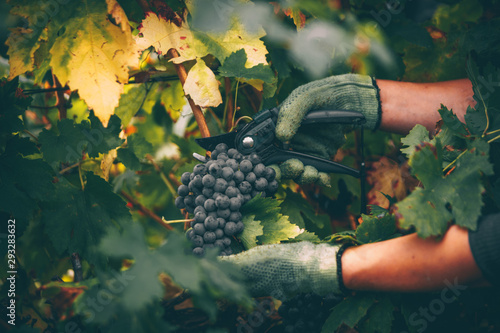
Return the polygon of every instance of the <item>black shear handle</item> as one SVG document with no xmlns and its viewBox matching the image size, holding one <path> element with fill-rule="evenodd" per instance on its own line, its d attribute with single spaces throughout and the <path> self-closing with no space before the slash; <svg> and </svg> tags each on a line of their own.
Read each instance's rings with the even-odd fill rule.
<svg viewBox="0 0 500 333">
<path fill-rule="evenodd" d="M 358 178 L 360 177 L 360 172 L 357 170 L 346 166 L 336 162 L 331 161 L 314 156 L 294 151 L 280 149 L 273 146 L 272 152 L 266 159 L 266 164 L 271 164 L 283 162 L 289 159 L 295 158 L 298 159 L 304 163 L 304 165 L 310 165 L 314 167 L 319 171 L 327 173 L 333 173 L 346 174 Z"/>
</svg>

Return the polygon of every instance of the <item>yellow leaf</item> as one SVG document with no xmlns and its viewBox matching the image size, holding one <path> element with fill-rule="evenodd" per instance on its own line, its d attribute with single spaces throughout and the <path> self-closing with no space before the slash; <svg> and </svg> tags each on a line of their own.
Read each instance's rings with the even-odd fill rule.
<svg viewBox="0 0 500 333">
<path fill-rule="evenodd" d="M 50 51 L 52 57 L 50 65 L 53 69 L 53 73 L 57 76 L 63 85 L 67 83 L 72 90 L 78 90 L 80 97 L 84 99 L 90 108 L 94 109 L 95 114 L 105 125 L 119 102 L 120 96 L 123 90 L 123 84 L 128 82 L 128 66 L 138 65 L 138 49 L 130 34 L 107 20 L 107 13 L 105 8 L 95 8 L 86 5 L 84 12 L 80 13 L 78 17 L 74 17 L 62 35 L 58 37 Z"/>
<path fill-rule="evenodd" d="M 9 47 L 7 54 L 9 55 L 9 64 L 10 66 L 8 79 L 10 80 L 24 73 L 33 69 L 34 53 L 40 45 L 38 40 L 38 36 L 34 36 L 32 29 L 18 28 L 11 29 L 10 35 L 5 44 Z"/>
<path fill-rule="evenodd" d="M 145 49 L 152 45 L 159 54 L 166 54 L 172 48 L 176 49 L 181 56 L 174 59 L 174 63 L 178 63 L 195 59 L 199 55 L 200 57 L 206 54 L 206 49 L 204 45 L 195 40 L 187 24 L 183 21 L 180 27 L 170 21 L 158 16 L 154 13 L 147 13 L 145 18 L 141 24 L 140 29 L 142 37 L 137 36 L 135 37 L 138 47 Z"/>
<path fill-rule="evenodd" d="M 194 102 L 201 107 L 215 107 L 222 103 L 222 97 L 219 90 L 219 83 L 216 79 L 214 74 L 210 68 L 206 66 L 205 62 L 201 59 L 198 59 L 196 64 L 192 67 L 187 76 L 184 86 L 184 92 L 190 95 Z"/>
</svg>

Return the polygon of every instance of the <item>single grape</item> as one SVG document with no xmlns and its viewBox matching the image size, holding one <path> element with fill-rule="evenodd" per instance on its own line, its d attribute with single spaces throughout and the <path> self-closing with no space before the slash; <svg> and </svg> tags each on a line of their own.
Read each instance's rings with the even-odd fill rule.
<svg viewBox="0 0 500 333">
<path fill-rule="evenodd" d="M 253 170 L 253 171 L 257 177 L 263 177 L 266 169 L 265 165 L 261 163 L 260 163 L 256 165 L 255 166 Z"/>
<path fill-rule="evenodd" d="M 204 207 L 200 206 L 197 206 L 194 211 L 194 215 L 195 214 L 199 212 L 202 212 L 206 214 L 206 209 L 205 211 Z"/>
<path fill-rule="evenodd" d="M 227 236 L 232 236 L 236 233 L 237 229 L 236 227 L 236 223 L 229 221 L 231 222 L 227 222 L 224 228 L 224 231 Z"/>
<path fill-rule="evenodd" d="M 239 170 L 234 173 L 233 180 L 234 180 L 236 184 L 240 184 L 243 180 L 244 182 L 245 177 L 244 173 L 241 171 Z"/>
<path fill-rule="evenodd" d="M 198 223 L 194 225 L 193 228 L 195 234 L 198 235 L 202 236 L 206 231 L 206 228 L 205 228 L 203 223 Z"/>
<path fill-rule="evenodd" d="M 222 173 L 222 169 L 220 165 L 217 163 L 213 163 L 209 168 L 209 173 L 214 177 L 220 177 L 221 173 Z"/>
<path fill-rule="evenodd" d="M 228 185 L 226 180 L 225 180 L 221 178 L 217 178 L 214 187 L 214 191 L 217 192 L 224 193 L 226 190 Z"/>
<path fill-rule="evenodd" d="M 236 232 L 234 233 L 238 234 L 241 233 L 244 229 L 244 225 L 242 221 L 240 221 L 236 223 Z"/>
<path fill-rule="evenodd" d="M 224 163 L 229 159 L 228 155 L 225 153 L 219 153 L 217 157 L 217 161 L 221 160 L 225 162 Z"/>
<path fill-rule="evenodd" d="M 211 198 L 215 192 L 214 191 L 212 188 L 205 188 L 207 187 L 203 188 L 202 193 L 206 198 Z"/>
<path fill-rule="evenodd" d="M 218 239 L 222 239 L 224 237 L 224 233 L 223 229 L 219 228 L 217 228 L 214 232 L 217 238 Z M 225 225 L 225 222 L 224 223 Z"/>
<path fill-rule="evenodd" d="M 268 182 L 270 182 L 274 180 L 276 176 L 276 172 L 273 168 L 267 167 L 265 169 L 264 176 Z"/>
<path fill-rule="evenodd" d="M 237 197 L 232 197 L 230 200 L 230 204 L 229 209 L 234 212 L 239 210 L 242 204 L 241 199 Z"/>
<path fill-rule="evenodd" d="M 211 231 L 207 231 L 204 235 L 203 238 L 204 242 L 210 244 L 216 241 L 216 237 L 215 233 Z"/>
<path fill-rule="evenodd" d="M 181 196 L 177 196 L 179 197 L 176 197 L 175 201 L 175 205 L 178 209 L 182 209 L 185 208 L 184 199 L 185 198 Z"/>
<path fill-rule="evenodd" d="M 220 143 L 216 145 L 215 150 L 219 152 L 220 154 L 220 152 L 224 152 L 224 153 L 228 151 L 228 147 L 226 143 Z"/>
<path fill-rule="evenodd" d="M 184 197 L 188 195 L 189 194 L 189 190 L 188 186 L 184 185 L 180 185 L 177 190 L 177 194 L 178 192 L 179 196 Z"/>
<path fill-rule="evenodd" d="M 236 183 L 234 179 L 228 182 L 228 188 L 229 186 L 236 187 Z"/>
<path fill-rule="evenodd" d="M 233 148 L 230 148 L 227 152 L 228 156 L 231 158 L 232 158 L 236 155 L 234 154 L 238 154 L 239 153 L 237 149 Z"/>
<path fill-rule="evenodd" d="M 212 199 L 216 200 L 217 198 L 225 194 L 219 192 L 215 192 L 214 190 L 213 196 L 212 194 Z"/>
<path fill-rule="evenodd" d="M 247 181 L 243 181 L 238 185 L 238 189 L 239 189 L 241 194 L 246 195 L 244 194 L 249 194 L 252 190 L 252 185 Z"/>
<path fill-rule="evenodd" d="M 237 195 L 241 193 L 239 189 L 233 186 L 228 186 L 225 192 L 226 195 L 230 198 L 236 197 Z"/>
<path fill-rule="evenodd" d="M 214 149 L 211 153 L 211 160 L 216 161 L 217 157 L 217 156 L 219 153 L 218 151 Z"/>
<path fill-rule="evenodd" d="M 247 173 L 253 170 L 253 165 L 251 161 L 247 160 L 242 160 L 239 165 L 240 171 L 241 171 L 246 174 Z"/>
<path fill-rule="evenodd" d="M 232 211 L 230 215 L 228 220 L 237 223 L 235 222 L 239 222 L 242 218 L 242 216 L 241 212 L 237 211 Z"/>
<path fill-rule="evenodd" d="M 232 180 L 234 174 L 234 170 L 231 167 L 227 166 L 222 169 L 222 178 L 228 182 Z"/>
<path fill-rule="evenodd" d="M 232 241 L 230 240 L 232 239 L 226 236 L 225 235 L 222 239 L 224 243 L 225 246 L 228 247 L 230 246 Z"/>
<path fill-rule="evenodd" d="M 192 239 L 192 243 L 194 246 L 195 247 L 199 247 L 203 246 L 204 242 L 204 240 L 202 236 L 198 235 L 194 235 L 194 237 Z"/>
<path fill-rule="evenodd" d="M 257 153 L 253 153 L 249 155 L 249 160 L 253 163 L 251 164 L 255 165 L 259 163 L 261 163 L 261 161 L 262 161 L 260 157 Z"/>
<path fill-rule="evenodd" d="M 191 179 L 190 178 L 191 173 L 189 172 L 184 172 L 181 176 L 181 180 L 182 184 L 187 185 L 188 185 Z"/>
<path fill-rule="evenodd" d="M 215 211 L 216 207 L 215 202 L 213 199 L 207 199 L 204 204 L 204 207 L 207 212 L 210 212 Z"/>
<path fill-rule="evenodd" d="M 207 174 L 203 176 L 202 181 L 202 185 L 206 188 L 211 188 L 214 186 L 215 182 L 215 177 L 211 174 Z"/>
<path fill-rule="evenodd" d="M 237 171 L 238 169 L 238 162 L 234 159 L 231 158 L 226 161 L 227 166 L 231 168 L 233 171 Z"/>
<path fill-rule="evenodd" d="M 252 198 L 251 194 L 243 194 L 243 199 L 244 197 L 243 204 L 251 200 Z"/>
<path fill-rule="evenodd" d="M 231 212 L 229 208 L 225 208 L 227 209 L 218 209 L 217 212 L 218 217 L 220 217 L 224 219 L 228 219 L 230 215 Z"/>
<path fill-rule="evenodd" d="M 194 226 L 197 222 L 193 220 L 189 222 L 190 227 L 193 228 Z"/>
<path fill-rule="evenodd" d="M 202 257 L 204 254 L 204 249 L 201 247 L 195 247 L 192 251 L 195 256 Z"/>
<path fill-rule="evenodd" d="M 193 229 L 189 229 L 186 233 L 186 237 L 189 241 L 190 240 L 195 236 L 194 231 Z"/>
<path fill-rule="evenodd" d="M 201 187 L 203 186 L 202 181 L 202 176 L 198 174 L 197 174 L 190 183 L 190 184 L 192 183 L 194 187 Z"/>
<path fill-rule="evenodd" d="M 208 172 L 211 165 L 214 165 L 212 164 L 216 163 L 216 161 L 211 159 L 209 160 L 205 163 L 206 169 L 205 171 Z"/>
<path fill-rule="evenodd" d="M 217 220 L 218 224 L 218 228 L 222 228 L 220 229 L 224 228 L 224 227 L 226 223 L 226 219 L 222 218 L 223 217 L 218 217 Z"/>
<path fill-rule="evenodd" d="M 193 195 L 189 195 L 184 198 L 184 203 L 187 209 L 190 206 L 194 206 L 194 202 L 195 198 Z"/>
<path fill-rule="evenodd" d="M 272 180 L 274 181 L 269 182 L 267 187 L 265 191 L 272 195 L 273 194 L 277 192 L 279 185 L 277 181 L 276 180 Z"/>
<path fill-rule="evenodd" d="M 195 200 L 195 205 L 198 206 L 203 206 L 204 203 L 207 199 L 204 195 L 200 194 L 202 195 L 198 195 Z"/>
<path fill-rule="evenodd" d="M 192 191 L 192 192 L 195 197 L 202 194 L 202 188 L 196 187 L 194 187 Z"/>
<path fill-rule="evenodd" d="M 261 177 L 262 178 L 258 178 L 255 182 L 254 187 L 257 191 L 262 191 L 266 190 L 267 186 L 268 186 L 268 182 L 265 178 Z"/>
<path fill-rule="evenodd" d="M 215 198 L 215 203 L 218 208 L 221 209 L 225 209 L 229 207 L 230 205 L 230 200 L 228 196 L 226 195 L 219 195 L 216 200 Z"/>
<path fill-rule="evenodd" d="M 193 169 L 193 173 L 197 175 L 204 175 L 206 171 L 206 167 L 205 164 L 197 164 Z"/>
<path fill-rule="evenodd" d="M 257 178 L 255 174 L 256 173 L 250 172 L 246 175 L 245 180 L 247 181 L 251 184 L 255 184 L 253 183 L 255 182 Z"/>
<path fill-rule="evenodd" d="M 242 154 L 238 152 L 238 153 L 235 154 L 232 158 L 236 160 L 238 162 L 242 161 L 243 157 L 243 155 Z"/>
<path fill-rule="evenodd" d="M 194 220 L 197 223 L 203 223 L 207 217 L 207 216 L 205 212 L 198 211 L 200 212 L 195 213 Z"/>
<path fill-rule="evenodd" d="M 221 248 L 219 249 L 224 250 L 225 248 L 224 241 L 223 243 L 222 239 L 216 239 L 214 243 L 215 246 Z"/>
<path fill-rule="evenodd" d="M 216 210 L 212 211 L 207 213 L 207 217 L 210 217 L 208 216 L 216 218 L 218 217 L 217 212 Z"/>
<path fill-rule="evenodd" d="M 211 216 L 208 216 L 204 221 L 204 225 L 206 229 L 207 230 L 212 231 L 216 230 L 218 226 L 218 222 L 216 218 Z"/>
</svg>

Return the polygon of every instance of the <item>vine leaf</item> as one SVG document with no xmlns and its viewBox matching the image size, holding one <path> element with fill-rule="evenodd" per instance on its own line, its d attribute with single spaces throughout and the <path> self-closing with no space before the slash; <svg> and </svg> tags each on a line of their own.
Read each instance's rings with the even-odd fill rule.
<svg viewBox="0 0 500 333">
<path fill-rule="evenodd" d="M 119 98 L 123 90 L 123 84 L 128 83 L 128 66 L 134 66 L 138 64 L 138 49 L 129 32 L 125 32 L 119 27 L 111 23 L 107 18 L 107 8 L 105 2 L 88 0 L 82 0 L 61 8 L 61 13 L 55 16 L 54 20 L 64 20 L 64 30 L 56 39 L 50 51 L 52 57 L 50 64 L 54 73 L 63 84 L 67 83 L 71 89 L 77 89 L 90 108 L 94 109 L 96 115 L 105 125 L 118 104 Z"/>
<path fill-rule="evenodd" d="M 245 67 L 247 60 L 247 55 L 245 49 L 240 49 L 229 56 L 225 60 L 223 65 L 219 69 L 219 74 L 226 77 L 235 77 L 241 79 L 254 80 L 258 80 L 269 83 L 272 83 L 274 79 L 274 74 L 269 66 L 267 66 L 261 63 L 249 68 Z"/>
<path fill-rule="evenodd" d="M 258 237 L 263 235 L 263 227 L 259 221 L 255 219 L 255 215 L 245 215 L 242 219 L 243 224 L 244 222 L 245 227 L 242 233 L 239 237 L 242 242 L 244 246 L 247 250 L 256 246 L 258 242 L 257 239 Z"/>
<path fill-rule="evenodd" d="M 120 97 L 119 104 L 115 109 L 114 114 L 120 118 L 123 125 L 125 128 L 129 123 L 132 118 L 139 110 L 146 96 L 147 92 L 146 88 L 144 84 L 142 84 L 135 86 L 131 85 L 125 86 L 124 91 Z"/>
<path fill-rule="evenodd" d="M 380 299 L 370 308 L 366 317 L 363 321 L 359 326 L 362 332 L 370 333 L 385 332 L 391 332 L 391 328 L 394 317 L 393 313 L 394 311 L 394 306 L 392 302 L 388 296 L 385 296 Z"/>
<path fill-rule="evenodd" d="M 456 168 L 448 176 L 443 176 L 442 169 L 442 147 L 438 138 L 435 146 L 429 143 L 424 143 L 416 147 L 415 151 L 411 156 L 409 161 L 413 173 L 422 184 L 424 188 L 418 188 L 402 201 L 396 204 L 400 226 L 406 228 L 415 225 L 418 235 L 425 238 L 430 236 L 441 235 L 446 231 L 448 224 L 453 218 L 458 225 L 474 230 L 483 205 L 482 198 L 483 186 L 480 180 L 482 173 L 489 175 L 493 174 L 492 166 L 489 161 L 489 146 L 486 142 L 478 140 L 471 142 L 469 148 L 460 158 Z"/>
<path fill-rule="evenodd" d="M 355 232 L 356 238 L 359 242 L 364 243 L 370 243 L 385 240 L 390 238 L 396 231 L 396 223 L 393 215 L 386 214 L 382 217 L 378 218 L 374 216 L 362 214 L 363 221 L 357 228 Z"/>
<path fill-rule="evenodd" d="M 190 95 L 194 102 L 201 107 L 215 107 L 222 103 L 222 97 L 219 88 L 219 83 L 211 69 L 208 67 L 202 59 L 198 59 L 196 64 L 191 68 L 187 76 L 184 86 L 184 90 L 186 94 Z"/>
<path fill-rule="evenodd" d="M 118 149 L 117 153 L 119 158 L 124 164 L 128 168 L 135 171 L 140 170 L 141 168 L 140 160 L 144 159 L 145 155 L 153 152 L 153 146 L 142 136 L 138 134 L 131 134 L 127 139 L 127 147 Z"/>
<path fill-rule="evenodd" d="M 430 141 L 429 137 L 429 133 L 427 129 L 423 125 L 417 124 L 412 129 L 407 136 L 401 139 L 401 143 L 406 147 L 401 149 L 401 152 L 405 154 L 408 158 L 415 152 L 415 148 L 423 142 L 428 142 Z"/>
</svg>

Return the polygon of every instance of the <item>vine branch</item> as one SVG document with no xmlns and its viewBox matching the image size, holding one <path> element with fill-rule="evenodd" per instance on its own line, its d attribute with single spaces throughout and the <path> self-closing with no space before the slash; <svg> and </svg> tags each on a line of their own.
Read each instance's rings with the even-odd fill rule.
<svg viewBox="0 0 500 333">
<path fill-rule="evenodd" d="M 169 230 L 173 230 L 173 227 L 168 224 L 165 224 L 161 218 L 152 211 L 145 207 L 129 194 L 122 190 L 120 193 L 128 202 L 132 204 L 133 208 L 134 208 L 141 212 L 145 215 L 149 217 L 166 229 Z"/>
<path fill-rule="evenodd" d="M 56 90 L 56 106 L 59 112 L 59 120 L 67 118 L 67 111 L 65 103 L 66 102 L 64 96 L 64 90 L 60 89 L 62 88 L 61 84 L 57 78 L 53 73 L 52 75 Z"/>
</svg>

